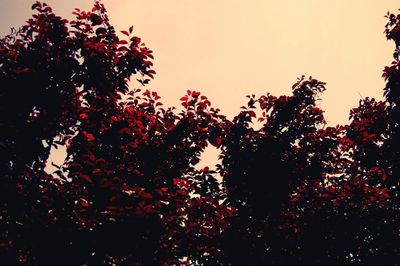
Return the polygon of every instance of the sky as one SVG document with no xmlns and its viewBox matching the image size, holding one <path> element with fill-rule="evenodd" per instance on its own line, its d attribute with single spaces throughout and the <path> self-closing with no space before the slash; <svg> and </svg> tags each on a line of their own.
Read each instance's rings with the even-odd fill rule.
<svg viewBox="0 0 400 266">
<path fill-rule="evenodd" d="M 133 24 L 135 34 L 140 37 L 155 54 L 154 67 L 157 72 L 156 77 L 147 87 L 158 92 L 167 106 L 179 106 L 179 101 L 187 89 L 199 91 L 206 95 L 228 118 L 234 117 L 246 102 L 246 95 L 251 94 L 261 95 L 269 92 L 275 95 L 290 94 L 292 84 L 302 75 L 311 76 L 327 83 L 327 90 L 322 96 L 321 106 L 330 125 L 347 123 L 350 109 L 356 107 L 360 99 L 367 96 L 381 99 L 385 80 L 381 78 L 383 67 L 391 63 L 394 44 L 386 40 L 383 32 L 386 21 L 384 17 L 387 11 L 396 12 L 400 7 L 400 2 L 392 0 L 202 0 L 103 0 L 113 25 L 119 30 L 126 30 Z M 23 0 L 1 0 L 0 19 L 0 35 L 3 36 L 10 31 L 10 26 L 19 27 L 32 13 L 30 7 L 33 1 Z M 72 18 L 71 13 L 74 7 L 90 10 L 93 0 L 47 0 L 48 4 L 53 7 L 55 13 L 66 18 Z M 210 150 L 203 163 L 211 162 L 218 152 Z"/>
</svg>

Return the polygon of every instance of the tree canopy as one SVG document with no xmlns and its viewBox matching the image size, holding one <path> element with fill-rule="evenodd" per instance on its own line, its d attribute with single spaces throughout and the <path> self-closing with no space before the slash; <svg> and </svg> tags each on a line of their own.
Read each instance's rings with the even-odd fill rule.
<svg viewBox="0 0 400 266">
<path fill-rule="evenodd" d="M 96 1 L 91 11 L 73 10 L 75 20 L 69 21 L 57 16 L 47 4 L 39 2 L 33 4 L 34 15 L 21 27 L 0 40 L 0 123 L 2 135 L 0 142 L 0 263 L 4 265 L 342 265 L 350 264 L 397 265 L 400 261 L 399 177 L 400 173 L 400 62 L 398 57 L 400 42 L 400 15 L 387 13 L 386 38 L 395 42 L 394 61 L 382 71 L 386 83 L 383 101 L 367 98 L 361 99 L 358 106 L 350 111 L 350 123 L 346 125 L 328 126 L 318 102 L 326 84 L 311 77 L 301 77 L 294 83 L 290 96 L 249 95 L 247 104 L 233 120 L 228 119 L 199 92 L 189 90 L 181 99 L 181 109 L 164 106 L 158 93 L 145 88 L 154 76 L 152 51 L 133 33 L 133 27 L 118 32 L 110 23 L 103 3 Z M 214 171 L 208 167 L 197 169 L 201 154 L 209 144 L 221 149 L 220 162 Z M 53 174 L 45 171 L 52 147 L 66 146 L 67 154 L 64 162 Z M 138 83 L 137 88 L 129 88 L 128 83 L 133 77 Z M 256 121 L 263 124 L 259 130 L 251 125 Z"/>
</svg>

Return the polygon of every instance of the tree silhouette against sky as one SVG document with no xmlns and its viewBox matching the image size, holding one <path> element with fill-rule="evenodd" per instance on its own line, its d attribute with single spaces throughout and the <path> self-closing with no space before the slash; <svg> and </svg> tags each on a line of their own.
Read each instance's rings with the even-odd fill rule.
<svg viewBox="0 0 400 266">
<path fill-rule="evenodd" d="M 350 111 L 349 125 L 328 126 L 318 102 L 326 84 L 311 77 L 300 77 L 294 85 L 290 96 L 248 95 L 248 102 L 234 119 L 228 119 L 199 92 L 189 90 L 181 99 L 182 110 L 164 107 L 158 94 L 145 88 L 154 76 L 152 53 L 133 32 L 133 27 L 119 32 L 110 24 L 104 4 L 96 1 L 91 11 L 74 10 L 75 20 L 69 21 L 54 14 L 48 5 L 38 2 L 33 4 L 34 15 L 21 27 L 0 40 L 0 121 L 2 136 L 0 144 L 1 168 L 0 205 L 0 262 L 5 265 L 341 265 L 349 264 L 394 265 L 400 263 L 399 193 L 400 155 L 399 134 L 400 64 L 398 58 L 400 39 L 400 15 L 387 13 L 386 37 L 395 42 L 394 62 L 384 69 L 383 77 L 388 82 L 384 89 L 385 101 L 363 98 L 357 107 Z M 216 172 L 208 167 L 197 169 L 201 154 L 210 145 L 222 150 Z M 45 169 L 52 147 L 66 146 L 67 157 L 54 173 L 48 174 Z M 138 79 L 138 88 L 128 88 L 129 79 Z M 251 125 L 256 122 L 263 124 L 259 130 Z"/>
</svg>

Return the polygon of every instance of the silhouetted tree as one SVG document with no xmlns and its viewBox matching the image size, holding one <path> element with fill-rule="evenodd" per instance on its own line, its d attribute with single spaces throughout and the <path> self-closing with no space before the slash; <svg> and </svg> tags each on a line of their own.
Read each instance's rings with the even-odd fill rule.
<svg viewBox="0 0 400 266">
<path fill-rule="evenodd" d="M 96 0 L 91 11 L 74 10 L 75 20 L 69 21 L 55 15 L 48 5 L 37 1 L 32 7 L 35 13 L 24 26 L 0 40 L 0 123 L 2 135 L 0 142 L 0 264 L 5 265 L 344 265 L 348 264 L 395 265 L 400 264 L 399 189 L 400 160 L 399 153 L 400 126 L 399 111 L 400 70 L 398 55 L 400 40 L 400 15 L 387 14 L 386 37 L 396 43 L 393 64 L 385 68 L 383 76 L 387 81 L 383 101 L 367 98 L 360 100 L 359 106 L 350 111 L 350 124 L 328 127 L 318 103 L 320 94 L 325 90 L 325 83 L 303 76 L 294 84 L 290 96 L 248 96 L 248 103 L 232 121 L 220 114 L 220 110 L 212 107 L 210 101 L 198 92 L 189 90 L 181 99 L 181 111 L 164 107 L 157 92 L 142 89 L 155 75 L 152 65 L 152 53 L 133 32 L 133 27 L 121 32 L 121 39 L 109 21 L 104 5 Z M 215 172 L 208 167 L 199 170 L 195 167 L 208 144 L 221 149 L 220 160 Z M 52 175 L 44 171 L 51 149 L 65 145 L 67 152 L 65 161 Z M 140 84 L 139 88 L 130 89 L 127 84 L 133 76 Z M 260 129 L 253 129 L 254 119 L 263 124 Z"/>
<path fill-rule="evenodd" d="M 37 2 L 31 7 L 38 12 L 19 30 L 1 40 L 2 127 L 3 135 L 1 152 L 5 159 L 2 163 L 1 214 L 1 261 L 8 265 L 20 263 L 36 265 L 69 265 L 134 264 L 147 265 L 176 264 L 185 258 L 190 262 L 217 260 L 219 229 L 227 226 L 226 218 L 232 212 L 220 204 L 221 195 L 214 173 L 206 168 L 198 171 L 194 167 L 209 138 L 218 138 L 219 120 L 224 120 L 201 93 L 189 91 L 181 100 L 184 110 L 176 115 L 172 108 L 164 109 L 156 92 L 129 90 L 127 83 L 133 74 L 140 74 L 139 82 L 144 86 L 155 73 L 151 68 L 151 52 L 138 37 L 132 35 L 132 27 L 127 31 L 122 31 L 127 40 L 120 39 L 110 24 L 103 4 L 96 2 L 92 10 L 88 12 L 77 9 L 73 12 L 77 19 L 69 22 L 55 15 L 48 5 Z M 51 146 L 67 145 L 67 159 L 53 177 L 44 171 Z"/>
</svg>

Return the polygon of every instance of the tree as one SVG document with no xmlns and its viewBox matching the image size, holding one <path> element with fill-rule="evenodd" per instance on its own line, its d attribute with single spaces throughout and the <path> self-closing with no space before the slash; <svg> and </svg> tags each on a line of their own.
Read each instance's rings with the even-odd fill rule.
<svg viewBox="0 0 400 266">
<path fill-rule="evenodd" d="M 395 60 L 390 67 L 385 67 L 384 76 L 388 81 L 385 90 L 386 102 L 368 98 L 360 100 L 360 106 L 350 111 L 350 124 L 346 126 L 326 127 L 322 111 L 316 105 L 317 94 L 324 91 L 324 84 L 312 78 L 305 80 L 303 76 L 293 87 L 293 95 L 276 97 L 268 94 L 256 100 L 253 95 L 249 97 L 248 106 L 235 118 L 228 134 L 223 142 L 223 166 L 221 170 L 227 189 L 227 204 L 236 208 L 236 215 L 232 218 L 230 227 L 224 234 L 224 244 L 225 264 L 234 265 L 297 265 L 340 265 L 352 263 L 380 265 L 395 265 L 399 260 L 398 244 L 399 239 L 398 178 L 398 92 L 398 42 L 399 16 L 388 14 L 389 22 L 386 27 L 386 36 L 396 42 Z M 254 130 L 251 126 L 252 119 L 256 118 L 255 105 L 258 101 L 263 115 L 258 120 L 265 123 L 260 130 Z"/>
<path fill-rule="evenodd" d="M 399 260 L 399 151 L 399 111 L 398 107 L 399 63 L 398 56 L 400 16 L 389 14 L 385 32 L 388 39 L 396 41 L 393 65 L 385 68 L 383 75 L 387 82 L 384 101 L 367 98 L 361 100 L 358 107 L 351 110 L 349 125 L 327 126 L 322 111 L 318 106 L 319 96 L 325 89 L 325 83 L 303 76 L 294 84 L 291 96 L 248 96 L 248 103 L 231 122 L 199 92 L 189 90 L 181 99 L 181 110 L 164 107 L 157 92 L 144 88 L 156 74 L 152 67 L 153 54 L 133 32 L 133 27 L 118 34 L 110 23 L 103 3 L 96 1 L 91 11 L 74 10 L 75 20 L 69 21 L 55 15 L 48 5 L 36 1 L 32 7 L 35 13 L 24 26 L 0 40 L 0 124 L 3 137 L 0 142 L 1 169 L 0 204 L 0 262 L 5 265 L 294 265 L 336 265 L 351 264 L 396 265 Z M 216 171 L 209 168 L 197 169 L 196 165 L 208 144 L 221 149 L 221 164 L 216 165 Z M 52 147 L 67 146 L 67 158 L 51 175 L 44 170 Z M 133 77 L 140 83 L 139 88 L 129 88 L 128 83 Z M 255 130 L 251 124 L 256 119 L 263 124 L 261 129 Z M 262 116 L 257 117 L 257 105 Z"/>
<path fill-rule="evenodd" d="M 333 150 L 336 145 L 335 134 L 339 130 L 329 128 L 323 129 L 325 122 L 323 115 L 323 111 L 316 106 L 316 100 L 319 94 L 325 90 L 325 84 L 310 77 L 307 81 L 303 76 L 293 86 L 293 96 L 284 96 L 276 97 L 268 94 L 255 101 L 254 96 L 249 96 L 248 106 L 234 120 L 230 133 L 223 143 L 223 163 L 224 167 L 222 172 L 227 189 L 227 199 L 230 204 L 237 209 L 237 214 L 232 220 L 231 226 L 225 235 L 226 241 L 226 254 L 229 262 L 236 265 L 242 265 L 246 263 L 250 265 L 269 264 L 295 264 L 296 246 L 291 246 L 291 240 L 295 240 L 299 230 L 294 222 L 288 220 L 296 216 L 295 210 L 290 209 L 291 196 L 312 193 L 315 188 L 314 184 L 320 181 L 333 170 L 331 166 L 334 156 Z M 254 111 L 256 102 L 260 104 L 263 116 L 258 119 L 265 122 L 262 128 L 256 131 L 250 127 L 251 120 L 256 116 Z"/>
<path fill-rule="evenodd" d="M 205 97 L 196 92 L 188 91 L 188 95 L 182 98 L 183 112 L 177 115 L 172 108 L 164 109 L 156 92 L 128 89 L 127 83 L 132 74 L 141 74 L 139 81 L 144 86 L 153 76 L 151 50 L 145 47 L 139 38 L 132 35 L 132 28 L 121 32 L 127 40 L 120 39 L 110 24 L 103 4 L 96 2 L 92 10 L 88 12 L 77 9 L 73 12 L 77 19 L 69 22 L 55 15 L 48 5 L 37 2 L 31 8 L 38 12 L 21 29 L 2 39 L 1 58 L 2 69 L 1 75 L 3 111 L 1 121 L 5 136 L 2 146 L 2 153 L 6 159 L 2 165 L 2 171 L 5 175 L 2 181 L 2 259 L 7 264 L 23 263 L 43 265 L 54 264 L 72 265 L 81 264 L 177 264 L 184 256 L 192 260 L 206 260 L 204 253 L 215 253 L 215 239 L 219 233 L 216 226 L 226 226 L 225 218 L 230 212 L 219 203 L 220 192 L 212 172 L 206 169 L 198 171 L 193 168 L 210 137 L 216 138 L 217 119 L 224 119 Z M 51 147 L 58 145 L 67 145 L 68 155 L 64 165 L 59 166 L 56 177 L 43 172 Z M 21 92 L 30 94 L 18 97 Z"/>
</svg>

